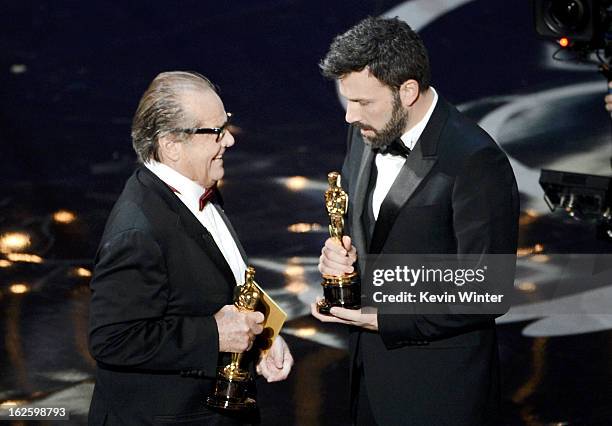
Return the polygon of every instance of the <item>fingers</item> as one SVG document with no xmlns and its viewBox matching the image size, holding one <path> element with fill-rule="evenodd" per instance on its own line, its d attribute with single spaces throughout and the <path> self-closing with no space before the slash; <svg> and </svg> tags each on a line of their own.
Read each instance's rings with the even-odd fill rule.
<svg viewBox="0 0 612 426">
<path fill-rule="evenodd" d="M 350 322 L 340 318 L 330 315 L 324 315 L 318 312 L 317 306 L 317 302 L 311 304 L 311 314 L 316 318 L 322 322 L 329 323 L 337 323 L 350 324 Z"/>
<path fill-rule="evenodd" d="M 287 344 L 281 336 L 277 336 L 271 348 L 266 354 L 262 356 L 256 366 L 257 373 L 265 377 L 268 382 L 274 382 L 283 380 L 287 378 L 292 368 L 294 361 Z"/>
<path fill-rule="evenodd" d="M 246 312 L 241 314 L 245 315 L 246 320 L 249 327 L 249 332 L 255 335 L 260 334 L 263 330 L 263 325 L 264 317 L 261 312 Z"/>
<path fill-rule="evenodd" d="M 327 252 L 329 257 L 335 259 L 341 260 L 347 257 L 347 250 L 343 246 L 339 244 L 333 239 L 330 238 L 326 240 L 324 246 L 325 252 Z"/>
<path fill-rule="evenodd" d="M 255 322 L 259 324 L 264 322 L 265 319 L 263 313 L 257 311 L 255 312 L 249 312 L 248 315 L 252 317 Z"/>
<path fill-rule="evenodd" d="M 611 111 L 612 111 L 612 94 L 609 94 L 605 96 L 605 104 L 606 110 Z"/>
<path fill-rule="evenodd" d="M 277 339 L 281 339 L 278 344 L 275 343 L 279 340 L 276 340 L 271 349 L 263 359 L 261 359 L 257 366 L 257 371 L 266 378 L 268 382 L 274 382 L 284 380 L 288 377 L 294 363 L 293 358 L 284 340 L 277 335 Z"/>
<path fill-rule="evenodd" d="M 232 339 L 236 344 L 238 351 L 231 351 L 234 352 L 244 352 L 250 350 L 253 344 L 255 338 L 255 334 L 251 330 L 247 323 L 241 323 Z"/>
<path fill-rule="evenodd" d="M 318 302 L 323 299 L 321 297 L 317 297 L 317 299 L 313 304 L 312 302 L 310 306 L 311 308 L 311 315 L 323 322 L 326 322 L 324 317 L 326 316 L 321 314 L 318 311 Z"/>
<path fill-rule="evenodd" d="M 345 321 L 349 324 L 371 330 L 378 331 L 378 318 L 376 310 L 366 310 L 365 313 L 362 309 L 354 310 L 337 307 L 332 307 L 329 312 L 334 316 Z"/>
<path fill-rule="evenodd" d="M 250 337 L 249 340 L 249 342 L 247 348 L 246 347 L 245 352 L 247 352 L 252 349 L 254 342 L 254 337 Z"/>
<path fill-rule="evenodd" d="M 352 247 L 351 242 L 351 237 L 346 235 L 342 237 L 342 240 L 343 246 L 346 251 L 350 251 Z"/>
<path fill-rule="evenodd" d="M 319 260 L 319 266 L 318 268 L 320 273 L 326 275 L 342 275 L 345 273 L 350 273 L 354 271 L 354 269 L 350 262 L 336 262 L 326 258 L 325 254 L 322 254 Z"/>
<path fill-rule="evenodd" d="M 355 262 L 357 259 L 357 252 L 355 247 L 354 246 L 350 246 L 350 249 L 348 253 L 348 256 L 352 263 L 351 264 L 355 263 Z"/>
<path fill-rule="evenodd" d="M 337 307 L 331 307 L 330 312 L 333 316 L 349 321 L 359 321 L 361 314 L 361 310 L 353 310 Z"/>
<path fill-rule="evenodd" d="M 284 352 L 283 356 L 282 369 L 282 377 L 284 377 L 280 380 L 284 380 L 289 374 L 291 370 L 294 363 L 294 360 L 288 348 L 287 346 L 287 348 Z"/>
<path fill-rule="evenodd" d="M 252 346 L 256 335 L 260 334 L 263 330 L 263 314 L 259 312 L 245 312 L 239 311 L 234 305 L 226 305 L 219 310 L 214 316 L 217 323 L 219 338 L 219 350 L 222 352 L 234 352 L 238 353 L 248 351 Z"/>
<path fill-rule="evenodd" d="M 262 334 L 263 328 L 263 322 L 264 318 L 262 312 L 239 312 L 239 314 L 244 316 L 248 329 L 246 332 L 248 337 L 248 345 L 245 351 L 249 351 L 252 347 L 255 340 L 256 335 Z"/>
<path fill-rule="evenodd" d="M 323 321 L 323 318 L 320 318 L 326 315 L 320 315 L 318 307 L 319 302 L 324 299 L 321 297 L 317 297 L 317 300 L 310 304 L 310 315 L 311 315 L 320 321 Z"/>
<path fill-rule="evenodd" d="M 270 365 L 265 358 L 259 365 L 259 370 L 261 375 L 266 378 L 267 382 L 274 382 L 284 380 L 287 376 L 283 371 L 278 369 L 275 367 Z"/>
<path fill-rule="evenodd" d="M 271 372 L 265 361 L 265 359 L 263 359 L 258 363 L 257 370 L 258 374 L 262 375 L 269 383 L 271 379 L 273 375 L 273 374 L 272 370 Z"/>
<path fill-rule="evenodd" d="M 360 309 L 355 310 L 337 307 L 331 307 L 330 311 L 330 315 L 324 315 L 318 312 L 317 305 L 319 300 L 323 299 L 319 297 L 316 302 L 311 304 L 311 314 L 322 322 L 331 323 L 340 323 L 364 328 L 369 330 L 378 331 L 378 313 L 376 309 L 368 308 L 364 311 Z"/>
<path fill-rule="evenodd" d="M 273 382 L 285 380 L 288 376 L 290 372 L 292 364 L 292 358 L 290 363 L 283 364 L 282 368 L 278 368 L 270 361 L 266 362 L 264 367 L 268 373 L 268 377 L 266 377 L 268 382 Z"/>
<path fill-rule="evenodd" d="M 326 318 L 326 316 L 319 313 L 318 310 L 317 306 L 317 302 L 315 302 L 311 304 L 311 315 L 313 316 L 320 321 L 325 322 L 327 322 L 325 316 Z"/>
<path fill-rule="evenodd" d="M 354 271 L 354 267 L 352 266 L 356 259 L 356 251 L 350 244 L 350 237 L 345 237 L 345 241 L 348 241 L 349 251 L 332 239 L 331 238 L 327 240 L 321 252 L 322 253 L 319 259 L 319 270 L 322 274 L 339 275 L 346 273 L 350 273 Z"/>
<path fill-rule="evenodd" d="M 283 370 L 287 370 L 287 374 L 289 373 L 294 363 L 294 360 L 292 355 L 290 351 L 288 349 L 284 352 L 283 363 Z"/>
<path fill-rule="evenodd" d="M 272 347 L 268 358 L 272 361 L 277 369 L 282 369 L 283 366 L 284 352 L 289 350 L 281 336 L 277 336 Z"/>
</svg>

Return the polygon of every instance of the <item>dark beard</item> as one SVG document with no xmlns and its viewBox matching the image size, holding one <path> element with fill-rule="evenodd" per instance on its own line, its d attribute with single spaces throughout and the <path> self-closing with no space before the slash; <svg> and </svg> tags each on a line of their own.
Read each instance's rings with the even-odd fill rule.
<svg viewBox="0 0 612 426">
<path fill-rule="evenodd" d="M 385 126 L 382 130 L 375 130 L 368 126 L 364 126 L 360 123 L 354 123 L 354 126 L 360 129 L 374 130 L 375 136 L 371 138 L 363 137 L 364 141 L 374 149 L 379 149 L 388 145 L 403 134 L 407 125 L 408 115 L 401 105 L 401 100 L 398 92 L 393 92 L 393 105 L 392 116 Z"/>
</svg>

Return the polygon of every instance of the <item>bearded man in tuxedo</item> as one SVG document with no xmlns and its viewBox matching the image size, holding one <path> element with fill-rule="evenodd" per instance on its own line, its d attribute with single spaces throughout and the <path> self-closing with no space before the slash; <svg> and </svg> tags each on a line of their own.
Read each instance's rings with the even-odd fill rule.
<svg viewBox="0 0 612 426">
<path fill-rule="evenodd" d="M 349 124 L 347 152 L 342 169 L 342 185 L 349 195 L 347 230 L 341 245 L 328 238 L 318 262 L 322 274 L 339 275 L 355 271 L 364 274 L 366 255 L 402 254 L 440 254 L 457 256 L 472 254 L 516 254 L 519 205 L 518 192 L 513 172 L 505 153 L 482 129 L 459 112 L 431 86 L 428 54 L 419 36 L 400 19 L 367 18 L 335 39 L 321 65 L 324 76 L 337 80 L 340 94 L 346 101 L 346 120 Z M 495 425 L 499 407 L 499 360 L 494 315 L 431 314 L 389 314 L 373 309 L 352 310 L 334 307 L 329 317 L 319 313 L 314 303 L 311 313 L 321 321 L 350 324 L 351 396 L 353 422 L 360 425 Z"/>
</svg>

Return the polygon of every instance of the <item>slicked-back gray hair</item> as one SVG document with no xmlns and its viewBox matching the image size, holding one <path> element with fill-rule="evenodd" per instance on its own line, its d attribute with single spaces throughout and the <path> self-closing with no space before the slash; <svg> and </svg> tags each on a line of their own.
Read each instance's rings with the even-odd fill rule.
<svg viewBox="0 0 612 426">
<path fill-rule="evenodd" d="M 132 122 L 131 134 L 133 147 L 138 157 L 138 161 L 143 163 L 153 159 L 160 162 L 158 150 L 159 146 L 159 138 L 171 133 L 172 129 L 190 126 L 194 123 L 186 123 L 186 115 L 181 100 L 181 95 L 187 91 L 212 90 L 216 93 L 216 88 L 209 79 L 196 72 L 187 71 L 173 71 L 158 74 L 149 86 L 141 98 Z M 177 139 L 183 139 L 189 136 L 178 132 Z"/>
</svg>

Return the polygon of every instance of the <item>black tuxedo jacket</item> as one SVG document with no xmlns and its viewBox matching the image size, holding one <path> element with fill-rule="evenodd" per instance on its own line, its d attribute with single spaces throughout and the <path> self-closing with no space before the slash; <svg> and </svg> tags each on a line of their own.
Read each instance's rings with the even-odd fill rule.
<svg viewBox="0 0 612 426">
<path fill-rule="evenodd" d="M 214 314 L 224 305 L 232 303 L 235 280 L 230 268 L 208 231 L 160 179 L 144 167 L 139 167 L 127 182 L 109 217 L 95 260 L 95 270 L 91 284 L 92 296 L 90 310 L 90 350 L 97 362 L 96 381 L 89 417 L 90 424 L 128 425 L 188 422 L 179 424 L 220 424 L 224 419 L 204 408 L 204 401 L 212 387 L 218 361 L 218 333 Z M 231 232 L 233 228 L 219 209 Z"/>
<path fill-rule="evenodd" d="M 382 204 L 371 238 L 366 232 L 362 215 L 367 214 L 368 184 L 375 154 L 363 141 L 358 129 L 349 128 L 348 151 L 343 167 L 343 185 L 349 194 L 348 231 L 357 250 L 360 272 L 365 270 L 363 253 L 399 254 L 422 253 L 453 254 L 516 253 L 519 201 L 514 175 L 506 155 L 483 130 L 463 116 L 440 96 L 433 113 L 425 129 Z M 378 333 L 359 330 L 352 330 L 350 341 L 353 367 L 358 364 L 362 368 L 369 400 L 376 419 L 380 425 L 470 425 L 493 424 L 499 398 L 498 359 L 494 316 L 480 315 L 378 315 Z"/>
</svg>

